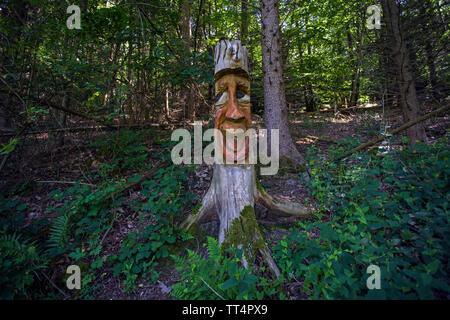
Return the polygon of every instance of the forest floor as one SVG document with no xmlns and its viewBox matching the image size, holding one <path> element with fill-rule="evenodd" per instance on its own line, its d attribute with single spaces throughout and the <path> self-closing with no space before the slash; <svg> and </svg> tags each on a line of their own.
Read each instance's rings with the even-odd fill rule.
<svg viewBox="0 0 450 320">
<path fill-rule="evenodd" d="M 34 219 L 48 219 L 56 212 L 47 210 L 52 200 L 49 192 L 57 188 L 63 189 L 71 186 L 70 182 L 80 181 L 96 185 L 96 178 L 89 173 L 98 167 L 98 163 L 104 162 L 96 147 L 86 143 L 102 133 L 88 132 L 90 133 L 66 133 L 64 146 L 49 149 L 47 142 L 47 134 L 38 135 L 22 144 L 19 151 L 12 153 L 1 173 L 0 184 L 3 190 L 27 183 L 33 185 L 32 191 L 21 197 L 20 201 L 28 205 L 28 224 Z M 291 132 L 300 152 L 305 155 L 308 148 L 313 145 L 324 155 L 327 149 L 337 141 L 349 138 L 361 138 L 361 143 L 379 135 L 385 125 L 388 132 L 402 123 L 401 113 L 397 110 L 383 112 L 382 108 L 374 108 L 367 111 L 361 110 L 337 114 L 330 112 L 318 112 L 313 114 L 299 113 L 291 115 Z M 111 271 L 103 270 L 104 278 L 97 280 L 99 285 L 92 296 L 97 299 L 171 299 L 170 289 L 180 278 L 178 273 L 170 263 L 159 264 L 161 273 L 156 284 L 151 284 L 142 279 L 138 279 L 135 294 L 126 294 L 118 277 L 113 277 Z M 121 213 L 103 242 L 105 255 L 117 253 L 125 236 L 139 227 L 139 215 L 127 204 L 137 198 L 146 199 L 140 192 L 141 187 L 137 186 L 126 191 L 126 198 L 118 209 Z M 314 200 L 300 179 L 297 171 L 281 169 L 276 176 L 263 176 L 260 181 L 270 194 L 301 203 L 307 202 L 314 204 Z M 450 117 L 442 115 L 437 118 L 431 119 L 425 122 L 428 141 L 430 143 L 445 135 L 450 127 Z M 196 200 L 200 201 L 207 190 L 211 181 L 212 168 L 205 165 L 197 167 L 193 179 L 197 182 L 190 191 L 196 194 Z M 291 223 L 287 219 L 274 228 L 274 221 L 270 221 L 262 208 L 257 208 L 257 213 L 266 238 L 272 237 L 276 242 L 287 232 L 282 226 Z M 70 264 L 68 258 L 53 263 L 48 276 L 51 281 L 57 282 L 57 275 L 64 272 L 64 266 Z M 144 144 L 151 155 L 146 161 L 156 164 L 159 159 L 154 155 L 158 148 L 151 140 Z M 207 234 L 217 237 L 218 221 L 212 221 L 203 226 Z M 286 289 L 298 294 L 291 293 L 291 299 L 302 299 L 306 297 L 293 290 L 300 284 L 292 283 L 286 285 Z M 125 176 L 130 177 L 137 172 L 126 172 Z"/>
</svg>

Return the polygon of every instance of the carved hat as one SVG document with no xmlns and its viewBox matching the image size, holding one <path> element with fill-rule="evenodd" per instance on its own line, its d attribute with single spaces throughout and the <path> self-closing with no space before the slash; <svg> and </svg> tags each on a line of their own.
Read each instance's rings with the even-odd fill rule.
<svg viewBox="0 0 450 320">
<path fill-rule="evenodd" d="M 246 46 L 242 46 L 240 40 L 220 40 L 215 48 L 215 70 L 214 77 L 216 81 L 224 75 L 229 73 L 240 74 L 248 78 L 248 54 Z"/>
</svg>

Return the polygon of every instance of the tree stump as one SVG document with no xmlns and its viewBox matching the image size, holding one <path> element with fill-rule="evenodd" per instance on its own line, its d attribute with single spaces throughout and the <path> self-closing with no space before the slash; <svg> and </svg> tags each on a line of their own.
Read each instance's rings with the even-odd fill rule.
<svg viewBox="0 0 450 320">
<path fill-rule="evenodd" d="M 311 211 L 301 205 L 270 196 L 257 181 L 255 166 L 248 162 L 249 145 L 247 139 L 240 147 L 235 145 L 235 140 L 229 141 L 225 138 L 228 130 L 249 129 L 251 124 L 250 115 L 250 94 L 248 77 L 247 50 L 238 40 L 233 41 L 221 40 L 216 47 L 215 54 L 216 108 L 216 129 L 223 133 L 220 143 L 220 147 L 215 150 L 223 150 L 223 158 L 227 160 L 226 164 L 218 163 L 214 165 L 212 181 L 210 187 L 202 201 L 192 213 L 179 226 L 184 229 L 189 229 L 194 224 L 204 220 L 216 213 L 220 222 L 218 238 L 218 243 L 228 247 L 234 247 L 244 249 L 243 264 L 246 268 L 256 261 L 257 256 L 261 257 L 278 278 L 281 274 L 263 238 L 258 225 L 254 209 L 255 203 L 260 203 L 279 216 L 292 216 L 300 218 L 308 218 L 312 217 Z"/>
</svg>

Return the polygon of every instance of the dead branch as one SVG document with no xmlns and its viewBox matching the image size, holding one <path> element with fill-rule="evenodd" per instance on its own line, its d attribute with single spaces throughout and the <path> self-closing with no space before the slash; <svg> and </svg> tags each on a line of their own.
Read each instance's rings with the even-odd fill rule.
<svg viewBox="0 0 450 320">
<path fill-rule="evenodd" d="M 64 184 L 75 184 L 86 185 L 90 186 L 95 187 L 95 185 L 90 183 L 83 183 L 71 181 L 37 181 L 35 182 L 41 183 Z"/>
<path fill-rule="evenodd" d="M 145 124 L 139 124 L 121 125 L 99 126 L 78 127 L 70 128 L 64 128 L 33 131 L 28 132 L 24 135 L 36 135 L 48 133 L 61 132 L 74 132 L 78 131 L 99 130 L 103 130 L 113 128 L 118 130 L 121 129 L 142 129 L 156 127 L 164 128 L 168 128 L 177 125 L 175 124 L 169 124 L 171 125 L 152 123 Z M 0 137 L 6 137 L 13 136 L 16 134 L 13 132 L 7 132 L 0 130 Z"/>
<path fill-rule="evenodd" d="M 106 122 L 106 120 L 100 117 L 93 116 L 73 110 L 69 109 L 58 104 L 53 103 L 47 100 L 39 99 L 38 98 L 39 102 L 40 102 L 52 108 L 63 111 L 70 114 L 78 116 L 85 119 L 94 121 L 102 124 L 111 129 L 117 130 L 116 129 L 118 128 Z"/>
<path fill-rule="evenodd" d="M 364 149 L 374 145 L 383 141 L 390 138 L 391 135 L 397 134 L 407 129 L 436 115 L 443 112 L 448 110 L 450 108 L 450 104 L 449 104 L 427 114 L 415 120 L 411 120 L 398 128 L 393 130 L 390 134 L 383 135 L 376 138 L 360 145 L 356 147 L 344 155 L 335 159 L 335 161 L 344 159 L 345 158 L 356 152 Z"/>
<path fill-rule="evenodd" d="M 117 190 L 107 195 L 112 197 L 129 189 L 137 185 L 138 185 L 149 178 L 154 174 L 160 169 L 167 167 L 169 164 L 166 162 L 162 161 L 150 170 L 143 174 L 138 181 L 134 182 L 132 182 Z"/>
</svg>

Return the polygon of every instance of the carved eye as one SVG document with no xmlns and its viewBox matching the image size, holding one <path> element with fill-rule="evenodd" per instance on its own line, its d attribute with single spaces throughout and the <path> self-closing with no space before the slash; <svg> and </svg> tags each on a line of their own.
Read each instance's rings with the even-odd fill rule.
<svg viewBox="0 0 450 320">
<path fill-rule="evenodd" d="M 215 105 L 218 106 L 225 104 L 228 99 L 228 94 L 227 92 L 223 92 L 216 96 L 215 101 Z"/>
<path fill-rule="evenodd" d="M 249 103 L 250 101 L 250 97 L 247 95 L 241 92 L 238 92 L 236 96 L 239 101 L 239 102 L 244 103 Z"/>
</svg>

